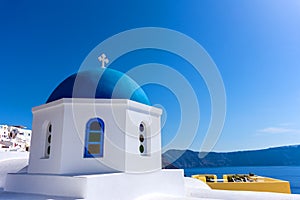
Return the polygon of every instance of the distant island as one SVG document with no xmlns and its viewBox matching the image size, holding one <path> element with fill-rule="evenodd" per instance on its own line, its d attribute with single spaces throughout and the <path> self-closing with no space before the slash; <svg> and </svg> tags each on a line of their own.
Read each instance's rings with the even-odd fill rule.
<svg viewBox="0 0 300 200">
<path fill-rule="evenodd" d="M 300 145 L 296 145 L 292 146 L 287 146 L 271 148 L 259 150 L 243 151 L 231 152 L 225 153 L 211 152 L 207 154 L 204 158 L 199 158 L 199 152 L 195 152 L 190 150 L 169 150 L 162 155 L 162 162 L 164 168 L 190 168 L 209 167 L 242 166 L 295 166 L 300 165 Z"/>
</svg>

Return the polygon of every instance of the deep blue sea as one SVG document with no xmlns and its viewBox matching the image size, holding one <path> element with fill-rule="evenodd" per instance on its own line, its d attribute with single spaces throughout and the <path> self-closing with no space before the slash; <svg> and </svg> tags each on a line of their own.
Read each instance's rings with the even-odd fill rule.
<svg viewBox="0 0 300 200">
<path fill-rule="evenodd" d="M 216 174 L 218 178 L 220 178 L 221 179 L 223 174 L 244 174 L 253 173 L 260 176 L 263 176 L 285 180 L 290 182 L 291 190 L 293 194 L 300 194 L 300 166 L 274 166 L 258 167 L 254 166 L 256 167 L 228 167 L 206 168 L 198 168 L 186 169 L 184 170 L 185 174 L 185 176 L 189 176 L 189 177 L 194 174 Z"/>
</svg>

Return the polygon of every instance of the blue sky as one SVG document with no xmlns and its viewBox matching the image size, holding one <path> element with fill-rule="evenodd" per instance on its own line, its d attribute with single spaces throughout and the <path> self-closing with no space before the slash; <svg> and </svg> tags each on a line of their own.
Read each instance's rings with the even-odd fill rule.
<svg viewBox="0 0 300 200">
<path fill-rule="evenodd" d="M 90 51 L 104 40 L 122 31 L 142 27 L 161 27 L 176 30 L 192 38 L 202 45 L 217 65 L 225 86 L 227 99 L 227 108 L 226 119 L 223 131 L 214 149 L 216 151 L 231 151 L 245 149 L 253 149 L 292 144 L 300 144 L 300 1 L 294 0 L 253 0 L 237 1 L 233 0 L 181 1 L 72 1 L 18 1 L 2 0 L 0 4 L 0 64 L 1 70 L 0 89 L 1 93 L 0 104 L 0 124 L 21 124 L 31 127 L 31 108 L 44 103 L 55 87 L 68 76 L 78 71 L 81 64 Z M 184 60 L 168 52 L 145 50 L 130 53 L 119 58 L 110 67 L 126 72 L 137 65 L 156 62 L 171 66 L 186 77 L 191 83 L 200 103 L 201 117 L 199 130 L 189 149 L 199 150 L 209 124 L 210 116 L 210 97 L 204 82 Z M 153 104 L 162 104 L 167 114 L 166 124 L 163 130 L 163 145 L 167 144 L 174 136 L 180 123 L 180 110 L 176 96 L 168 89 L 158 85 L 148 85 L 144 88 Z M 173 147 L 181 148 L 180 143 L 175 143 Z"/>
</svg>

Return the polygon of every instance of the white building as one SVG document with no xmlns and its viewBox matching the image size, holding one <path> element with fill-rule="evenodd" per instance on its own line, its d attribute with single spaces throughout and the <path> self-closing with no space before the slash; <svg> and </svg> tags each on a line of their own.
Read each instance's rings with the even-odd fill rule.
<svg viewBox="0 0 300 200">
<path fill-rule="evenodd" d="M 132 199 L 150 193 L 158 193 L 184 196 L 183 170 L 161 170 L 161 109 L 151 106 L 146 94 L 132 79 L 120 72 L 110 69 L 97 69 L 99 70 L 81 72 L 73 75 L 64 80 L 51 94 L 46 104 L 33 108 L 33 131 L 29 164 L 27 173 L 8 174 L 5 191 L 33 193 L 91 199 L 99 199 L 99 195 L 104 199 L 119 199 L 120 195 L 124 199 Z"/>
<path fill-rule="evenodd" d="M 123 99 L 66 99 L 64 98 L 33 109 L 33 129 L 35 134 L 32 139 L 30 159 L 30 164 L 28 168 L 28 173 L 69 174 L 85 174 L 115 172 L 137 172 L 152 171 L 161 169 L 161 155 L 160 120 L 161 110 L 156 108 L 129 100 Z M 73 116 L 75 110 L 80 111 L 80 116 L 76 120 Z"/>
<path fill-rule="evenodd" d="M 8 125 L 0 125 L 0 140 L 3 141 L 7 139 L 9 139 L 9 132 Z"/>
<path fill-rule="evenodd" d="M 20 126 L 19 126 L 0 125 L 0 151 L 29 151 L 30 144 L 31 140 L 31 130 L 26 129 L 26 127 Z"/>
</svg>

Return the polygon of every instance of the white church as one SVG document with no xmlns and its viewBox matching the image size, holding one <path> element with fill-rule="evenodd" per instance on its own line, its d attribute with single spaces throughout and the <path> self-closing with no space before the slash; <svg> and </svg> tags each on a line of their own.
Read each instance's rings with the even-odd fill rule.
<svg viewBox="0 0 300 200">
<path fill-rule="evenodd" d="M 4 191 L 28 193 L 87 199 L 103 199 L 107 200 L 126 199 L 134 199 L 140 196 L 152 193 L 170 194 L 184 197 L 184 179 L 182 170 L 161 170 L 161 109 L 151 106 L 147 96 L 137 83 L 125 74 L 115 70 L 103 67 L 98 69 L 89 71 L 83 71 L 72 75 L 59 84 L 49 97 L 45 104 L 32 108 L 33 118 L 31 149 L 28 168 L 23 172 L 8 174 Z"/>
<path fill-rule="evenodd" d="M 0 192 L 0 199 L 76 199 L 99 200 L 156 200 L 164 199 L 173 200 L 183 199 L 187 200 L 204 199 L 228 199 L 232 200 L 249 199 L 271 200 L 280 199 L 300 199 L 299 195 L 242 191 L 231 191 L 213 190 L 203 182 L 192 178 L 184 177 L 182 169 L 161 169 L 161 120 L 162 110 L 151 105 L 145 92 L 130 77 L 113 69 L 105 68 L 102 62 L 103 68 L 89 71 L 83 71 L 72 75 L 59 84 L 49 97 L 45 104 L 33 108 L 33 125 L 29 163 L 27 167 L 17 173 L 7 174 L 3 193 Z"/>
</svg>

